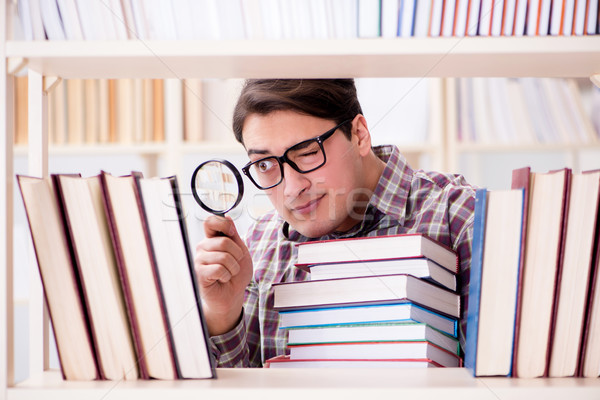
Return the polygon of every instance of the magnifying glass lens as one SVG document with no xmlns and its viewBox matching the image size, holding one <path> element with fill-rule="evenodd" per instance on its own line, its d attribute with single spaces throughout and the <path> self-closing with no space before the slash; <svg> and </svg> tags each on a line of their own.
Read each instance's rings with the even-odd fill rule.
<svg viewBox="0 0 600 400">
<path fill-rule="evenodd" d="M 198 167 L 194 173 L 192 181 L 192 189 L 194 196 L 199 204 L 206 210 L 216 214 L 224 214 L 233 208 L 238 204 L 242 194 L 243 188 L 239 174 L 235 168 L 229 163 L 222 160 L 216 160 L 203 163 Z"/>
</svg>

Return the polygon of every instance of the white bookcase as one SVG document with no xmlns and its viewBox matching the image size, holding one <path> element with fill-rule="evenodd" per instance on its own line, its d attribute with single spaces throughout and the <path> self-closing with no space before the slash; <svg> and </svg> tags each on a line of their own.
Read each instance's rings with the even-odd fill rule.
<svg viewBox="0 0 600 400">
<path fill-rule="evenodd" d="M 31 274 L 29 331 L 30 380 L 14 385 L 12 280 L 15 268 L 29 268 L 22 265 L 13 265 L 13 218 L 15 182 L 13 171 L 13 105 L 11 99 L 13 90 L 12 73 L 24 65 L 28 68 L 29 82 L 29 175 L 43 176 L 48 174 L 47 92 L 59 78 L 257 78 L 261 77 L 316 78 L 343 77 L 427 77 L 444 78 L 476 76 L 481 77 L 593 77 L 598 83 L 600 71 L 600 36 L 578 37 L 490 37 L 332 40 L 232 41 L 160 41 L 26 42 L 9 40 L 6 27 L 0 33 L 0 161 L 0 303 L 0 399 L 50 398 L 61 399 L 99 398 L 128 399 L 132 397 L 153 398 L 263 398 L 267 396 L 283 396 L 290 398 L 313 396 L 354 396 L 483 399 L 565 398 L 600 399 L 600 380 L 571 378 L 530 380 L 497 378 L 475 379 L 465 369 L 413 370 L 219 370 L 217 381 L 64 382 L 57 371 L 48 371 L 48 323 L 43 308 L 43 296 L 38 274 Z M 176 137 L 166 143 L 167 157 L 176 157 L 181 146 Z M 444 131 L 448 115 L 442 101 L 440 117 L 433 121 L 440 133 Z M 0 20 L 7 27 L 7 8 L 13 0 L 0 1 Z M 435 139 L 434 148 L 437 156 L 444 157 L 444 134 Z M 138 151 L 155 154 L 159 149 L 143 147 Z M 426 145 L 414 151 L 426 151 Z M 106 151 L 120 151 L 109 147 Z"/>
</svg>

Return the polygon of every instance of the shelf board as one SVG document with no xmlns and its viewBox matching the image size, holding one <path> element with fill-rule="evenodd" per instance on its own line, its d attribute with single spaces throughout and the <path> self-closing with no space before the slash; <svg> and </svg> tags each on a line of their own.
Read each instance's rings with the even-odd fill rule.
<svg viewBox="0 0 600 400">
<path fill-rule="evenodd" d="M 120 144 L 116 143 L 110 143 L 108 144 L 76 144 L 54 145 L 49 145 L 48 150 L 49 155 L 71 156 L 110 155 L 127 155 L 131 154 L 138 155 L 160 155 L 166 151 L 166 145 L 163 143 Z M 28 151 L 27 145 L 16 145 L 14 148 L 14 154 L 18 156 L 26 156 Z"/>
<path fill-rule="evenodd" d="M 487 144 L 477 143 L 458 143 L 456 149 L 458 152 L 467 153 L 473 152 L 494 153 L 512 152 L 516 153 L 537 152 L 550 152 L 554 151 L 558 152 L 575 151 L 593 151 L 600 150 L 600 143 L 596 142 L 594 143 L 581 144 L 567 143 L 545 143 L 523 144 L 517 144 L 491 143 Z"/>
<path fill-rule="evenodd" d="M 133 397 L 148 399 L 176 399 L 211 398 L 239 400 L 240 396 L 247 399 L 282 398 L 291 399 L 322 398 L 326 395 L 338 398 L 374 398 L 465 399 L 491 400 L 504 399 L 542 398 L 547 400 L 573 398 L 580 400 L 597 399 L 600 392 L 600 379 L 588 378 L 522 379 L 498 378 L 473 378 L 465 368 L 413 369 L 258 369 L 218 369 L 216 380 L 143 381 L 116 382 L 106 381 L 80 382 L 63 381 L 58 372 L 47 372 L 7 390 L 7 400 L 38 398 L 59 399 L 104 398 L 129 400 Z"/>
<path fill-rule="evenodd" d="M 64 78 L 212 78 L 275 78 L 404 77 L 466 77 L 470 76 L 547 77 L 589 77 L 600 72 L 600 35 L 573 37 L 494 37 L 363 39 L 301 40 L 176 41 L 7 41 L 6 56 L 15 60 L 26 59 L 30 68 L 46 76 L 58 76 Z"/>
</svg>

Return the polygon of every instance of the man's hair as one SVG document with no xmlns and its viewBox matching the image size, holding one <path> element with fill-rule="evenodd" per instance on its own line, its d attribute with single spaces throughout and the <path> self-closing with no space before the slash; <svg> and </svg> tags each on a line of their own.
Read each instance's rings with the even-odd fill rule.
<svg viewBox="0 0 600 400">
<path fill-rule="evenodd" d="M 233 130 L 236 140 L 243 144 L 242 130 L 246 118 L 252 114 L 266 115 L 275 111 L 293 111 L 298 113 L 330 120 L 339 124 L 345 120 L 352 119 L 358 114 L 363 114 L 357 95 L 354 79 L 248 79 L 245 83 L 235 108 L 233 116 Z M 345 124 L 341 128 L 346 136 L 350 138 L 351 124 Z"/>
</svg>

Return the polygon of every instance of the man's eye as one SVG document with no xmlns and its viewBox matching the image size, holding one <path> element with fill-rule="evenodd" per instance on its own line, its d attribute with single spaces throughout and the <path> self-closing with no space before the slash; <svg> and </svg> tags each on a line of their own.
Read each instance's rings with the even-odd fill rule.
<svg viewBox="0 0 600 400">
<path fill-rule="evenodd" d="M 260 172 L 267 172 L 272 168 L 274 164 L 273 162 L 268 160 L 265 160 L 258 163 L 257 164 L 257 168 L 259 171 Z"/>
<path fill-rule="evenodd" d="M 315 156 L 318 152 L 318 150 L 311 150 L 313 151 L 308 151 L 301 154 L 301 157 L 306 157 Z"/>
</svg>

